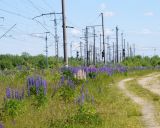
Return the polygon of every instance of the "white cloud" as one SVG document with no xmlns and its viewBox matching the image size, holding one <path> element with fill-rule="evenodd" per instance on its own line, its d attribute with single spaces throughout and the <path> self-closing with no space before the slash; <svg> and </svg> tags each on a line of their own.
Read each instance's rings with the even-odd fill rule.
<svg viewBox="0 0 160 128">
<path fill-rule="evenodd" d="M 143 14 L 146 16 L 153 16 L 155 14 L 152 12 L 147 12 Z"/>
<path fill-rule="evenodd" d="M 71 32 L 71 34 L 75 36 L 78 36 L 82 33 L 80 31 L 76 29 L 72 29 Z"/>
<path fill-rule="evenodd" d="M 143 28 L 145 29 L 137 30 L 128 31 L 128 33 L 140 35 L 145 35 L 154 34 L 158 34 L 158 32 L 154 32 L 151 30 L 147 28 Z"/>
<path fill-rule="evenodd" d="M 107 17 L 111 17 L 115 15 L 115 13 L 111 11 L 106 11 L 105 13 L 104 11 L 104 16 Z"/>
<path fill-rule="evenodd" d="M 149 35 L 147 34 L 152 34 L 152 31 L 151 30 L 146 28 L 147 29 L 143 29 L 140 33 L 140 34 Z"/>
</svg>

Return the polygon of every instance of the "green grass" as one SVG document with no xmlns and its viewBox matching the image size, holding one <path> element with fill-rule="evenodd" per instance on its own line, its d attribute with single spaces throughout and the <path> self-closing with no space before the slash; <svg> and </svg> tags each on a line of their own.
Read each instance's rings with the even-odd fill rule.
<svg viewBox="0 0 160 128">
<path fill-rule="evenodd" d="M 66 128 L 107 128 L 143 128 L 144 126 L 141 120 L 141 114 L 139 106 L 136 105 L 120 91 L 116 85 L 118 81 L 127 77 L 136 77 L 151 73 L 153 71 L 142 71 L 132 72 L 125 75 L 120 74 L 116 74 L 111 77 L 109 77 L 103 74 L 99 75 L 96 79 L 89 79 L 85 85 L 85 89 L 88 89 L 90 95 L 94 97 L 94 102 L 92 105 L 96 112 L 95 116 L 92 113 L 86 116 L 85 113 L 79 114 L 77 113 L 78 107 L 74 102 L 75 101 L 69 102 L 64 102 L 59 96 L 59 91 L 52 98 L 53 88 L 57 83 L 60 75 L 56 72 L 52 73 L 48 71 L 44 73 L 38 71 L 35 73 L 31 72 L 23 73 L 17 73 L 9 74 L 4 76 L 0 76 L 0 93 L 1 91 L 0 100 L 0 107 L 1 107 L 5 93 L 5 88 L 8 86 L 16 88 L 20 88 L 26 84 L 26 77 L 29 75 L 37 74 L 43 75 L 48 82 L 48 88 L 47 101 L 46 105 L 41 107 L 38 109 L 33 106 L 35 100 L 31 98 L 26 98 L 23 102 L 23 112 L 17 116 L 14 120 L 8 117 L 4 122 L 5 128 L 50 128 L 54 127 L 63 128 L 66 124 Z M 88 117 L 90 124 L 87 124 L 87 121 L 83 123 L 82 116 Z M 75 91 L 75 96 L 79 95 L 80 88 L 80 84 Z M 98 125 L 92 122 L 103 122 Z M 55 125 L 58 124 L 58 126 Z"/>
<path fill-rule="evenodd" d="M 153 103 L 153 104 L 155 107 L 157 113 L 155 115 L 158 121 L 160 122 L 160 113 L 159 115 L 160 111 L 160 96 L 154 93 L 153 93 L 150 91 L 140 86 L 136 80 L 133 80 L 129 82 L 128 81 L 127 88 L 138 96 L 139 96 L 147 100 L 152 103 Z"/>
</svg>

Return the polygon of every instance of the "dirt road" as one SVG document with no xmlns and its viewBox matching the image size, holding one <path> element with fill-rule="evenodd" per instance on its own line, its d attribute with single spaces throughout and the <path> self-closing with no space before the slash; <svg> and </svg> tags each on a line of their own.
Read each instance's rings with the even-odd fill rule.
<svg viewBox="0 0 160 128">
<path fill-rule="evenodd" d="M 123 91 L 126 96 L 127 96 L 137 104 L 141 106 L 142 110 L 141 109 L 142 115 L 142 121 L 143 119 L 145 126 L 146 124 L 146 128 L 160 128 L 160 124 L 156 121 L 155 116 L 155 111 L 154 106 L 150 102 L 145 100 L 142 98 L 135 95 L 126 89 L 125 85 L 126 83 L 127 82 L 131 80 L 134 80 L 132 79 L 127 79 L 120 81 L 118 85 L 119 88 Z"/>
</svg>

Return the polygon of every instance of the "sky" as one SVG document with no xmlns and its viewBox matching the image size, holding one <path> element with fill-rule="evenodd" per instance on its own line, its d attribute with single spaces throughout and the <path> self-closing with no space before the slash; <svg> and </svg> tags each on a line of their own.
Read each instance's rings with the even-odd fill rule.
<svg viewBox="0 0 160 128">
<path fill-rule="evenodd" d="M 70 57 L 72 51 L 72 54 L 75 55 L 76 51 L 79 50 L 79 42 L 84 43 L 84 40 L 79 38 L 84 36 L 83 30 L 86 26 L 99 25 L 101 24 L 101 20 L 100 13 L 104 12 L 105 37 L 110 36 L 110 44 L 114 43 L 115 33 L 115 27 L 118 26 L 119 28 L 119 43 L 121 43 L 121 34 L 123 31 L 125 40 L 132 46 L 134 43 L 136 47 L 136 54 L 145 55 L 151 56 L 160 54 L 160 8 L 159 10 L 160 0 L 66 0 L 66 13 L 67 25 L 75 28 L 67 28 L 67 37 L 68 53 Z M 46 13 L 54 12 L 59 13 L 61 12 L 61 0 L 0 0 L 0 17 L 5 17 L 0 19 L 0 36 L 4 34 L 8 30 L 15 24 L 17 25 L 2 38 L 0 40 L 0 54 L 20 54 L 23 52 L 27 52 L 32 55 L 43 54 L 45 55 L 45 32 L 51 32 L 48 36 L 49 55 L 51 56 L 55 55 L 54 27 L 54 15 L 40 17 L 35 20 L 32 20 L 33 17 Z M 59 42 L 59 50 L 61 57 L 63 54 L 62 31 L 61 15 L 57 15 L 58 28 Z M 99 47 L 99 34 L 101 33 L 101 29 L 98 27 L 96 27 L 96 31 L 97 35 L 96 40 L 96 46 Z M 93 44 L 93 40 L 91 37 L 89 40 L 90 44 Z M 71 52 L 70 46 L 72 42 L 73 48 Z M 92 34 L 92 28 L 88 31 Z"/>
</svg>

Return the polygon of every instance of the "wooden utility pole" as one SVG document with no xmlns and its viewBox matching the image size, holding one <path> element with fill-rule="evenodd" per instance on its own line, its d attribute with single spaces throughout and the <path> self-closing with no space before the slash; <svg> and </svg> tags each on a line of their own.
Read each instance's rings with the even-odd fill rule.
<svg viewBox="0 0 160 128">
<path fill-rule="evenodd" d="M 105 38 L 104 25 L 104 18 L 103 13 L 101 13 L 102 21 L 102 31 L 103 43 L 103 52 L 104 64 L 106 63 L 105 52 Z"/>
<path fill-rule="evenodd" d="M 109 61 L 109 46 L 110 38 L 111 37 L 107 36 L 107 52 L 106 61 Z"/>
<path fill-rule="evenodd" d="M 67 68 L 68 66 L 68 62 L 67 49 L 67 40 L 66 27 L 66 20 L 65 7 L 65 0 L 60 1 L 62 2 L 62 14 L 63 28 L 63 42 L 64 56 L 64 64 Z"/>
<path fill-rule="evenodd" d="M 54 21 L 55 33 L 55 37 L 54 35 L 55 41 L 55 55 L 58 61 L 59 55 L 59 39 L 58 35 L 57 22 L 56 14 L 54 14 Z"/>
<path fill-rule="evenodd" d="M 118 64 L 119 60 L 119 53 L 118 40 L 118 30 L 119 30 L 117 25 L 116 30 L 116 61 Z"/>
<path fill-rule="evenodd" d="M 113 65 L 115 62 L 115 46 L 113 41 Z"/>
<path fill-rule="evenodd" d="M 124 39 L 123 38 L 123 33 L 121 33 L 122 43 L 121 41 L 122 45 L 121 43 L 122 47 L 122 62 L 124 58 L 123 53 L 124 50 L 123 46 L 124 48 L 123 43 Z"/>
<path fill-rule="evenodd" d="M 96 43 L 96 36 L 95 38 L 96 34 L 95 31 L 95 27 L 93 27 L 93 33 L 94 39 L 93 52 L 93 64 L 96 65 L 96 46 L 95 41 Z"/>
<path fill-rule="evenodd" d="M 102 35 L 100 33 L 100 52 L 99 50 L 100 54 L 100 60 L 101 62 L 102 52 L 102 47 L 101 42 L 102 44 L 101 37 Z"/>
<path fill-rule="evenodd" d="M 123 55 L 123 59 L 127 58 L 126 57 L 126 40 L 124 38 L 124 44 Z"/>
<path fill-rule="evenodd" d="M 70 56 L 72 60 L 72 50 L 73 44 L 72 43 L 74 42 L 71 42 L 70 47 Z"/>
<path fill-rule="evenodd" d="M 88 27 L 86 27 L 85 36 L 86 45 L 87 57 L 87 66 L 89 66 L 89 50 L 88 37 Z"/>
</svg>

